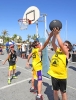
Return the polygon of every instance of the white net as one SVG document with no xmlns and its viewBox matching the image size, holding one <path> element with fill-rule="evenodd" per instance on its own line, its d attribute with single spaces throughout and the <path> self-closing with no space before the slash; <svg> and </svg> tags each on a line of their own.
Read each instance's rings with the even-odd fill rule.
<svg viewBox="0 0 76 100">
<path fill-rule="evenodd" d="M 18 20 L 19 25 L 21 30 L 26 30 L 29 24 L 29 21 L 24 19 L 19 19 L 21 20 Z"/>
</svg>

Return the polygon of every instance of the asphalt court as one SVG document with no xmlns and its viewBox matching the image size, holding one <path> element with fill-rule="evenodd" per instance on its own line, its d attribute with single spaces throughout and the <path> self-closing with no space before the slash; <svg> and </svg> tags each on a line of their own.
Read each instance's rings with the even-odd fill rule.
<svg viewBox="0 0 76 100">
<path fill-rule="evenodd" d="M 29 81 L 31 78 L 31 69 L 25 69 L 25 66 L 26 60 L 24 60 L 20 58 L 18 58 L 18 60 L 16 74 L 18 78 L 19 79 L 13 79 L 10 85 L 7 84 L 7 80 L 8 76 L 7 77 L 8 71 L 8 62 L 4 65 L 2 65 L 2 61 L 0 61 L 0 100 L 11 100 L 9 99 L 14 100 L 35 100 L 35 98 L 36 94 L 30 93 L 29 90 L 31 86 L 31 82 L 30 84 Z M 69 63 L 68 68 L 68 82 L 67 86 L 68 84 L 67 88 L 68 100 L 76 100 L 76 62 L 75 64 Z M 44 77 L 43 76 L 43 81 L 42 92 L 44 99 L 45 100 L 53 100 L 53 93 L 51 84 L 51 80 Z M 4 57 L 4 54 L 1 58 L 3 59 L 1 60 L 4 60 L 6 55 Z"/>
<path fill-rule="evenodd" d="M 0 87 L 0 100 L 9 100 L 7 99 L 16 100 L 35 100 L 36 94 L 30 93 L 29 90 L 31 86 L 31 82 L 30 84 L 29 81 L 31 78 L 31 71 L 27 69 L 25 69 L 19 66 L 17 66 L 16 74 L 18 78 L 19 79 L 13 79 L 10 85 L 7 84 L 7 80 L 8 76 L 7 77 L 8 71 L 8 66 L 6 65 L 2 65 L 0 69 L 0 76 L 3 76 L 1 77 L 0 78 L 1 82 Z M 48 93 L 48 97 L 47 95 L 44 96 L 45 100 L 46 98 L 50 98 L 51 97 L 49 96 L 53 97 L 52 94 L 50 95 L 50 88 L 52 92 L 52 89 L 50 85 L 49 86 L 50 82 L 49 79 L 45 78 L 43 82 L 44 85 L 43 90 L 44 91 L 43 94 L 45 93 L 46 95 Z M 45 82 L 47 82 L 48 80 L 49 84 Z M 47 85 L 48 87 L 46 90 Z M 48 88 L 49 90 L 47 90 Z"/>
</svg>

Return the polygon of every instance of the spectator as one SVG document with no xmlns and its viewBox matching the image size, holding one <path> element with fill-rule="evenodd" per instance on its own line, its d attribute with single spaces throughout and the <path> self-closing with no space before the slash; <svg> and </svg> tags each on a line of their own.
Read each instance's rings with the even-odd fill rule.
<svg viewBox="0 0 76 100">
<path fill-rule="evenodd" d="M 19 49 L 20 55 L 21 58 L 22 56 L 22 46 L 21 44 Z"/>
<path fill-rule="evenodd" d="M 25 43 L 23 40 L 22 49 L 22 58 L 25 59 L 26 52 L 26 48 Z"/>
<path fill-rule="evenodd" d="M 9 46 L 6 46 L 6 52 L 9 53 Z"/>
<path fill-rule="evenodd" d="M 0 55 L 2 55 L 2 47 L 0 45 Z"/>
</svg>

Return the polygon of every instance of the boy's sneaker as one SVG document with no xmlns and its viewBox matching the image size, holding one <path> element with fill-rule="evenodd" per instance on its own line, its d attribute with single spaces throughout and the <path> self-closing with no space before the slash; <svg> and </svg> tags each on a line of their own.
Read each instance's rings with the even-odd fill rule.
<svg viewBox="0 0 76 100">
<path fill-rule="evenodd" d="M 34 92 L 34 88 L 31 87 L 30 90 L 30 92 Z"/>
<path fill-rule="evenodd" d="M 42 96 L 37 95 L 36 98 L 36 100 L 43 100 L 43 96 L 41 95 Z"/>
<path fill-rule="evenodd" d="M 17 79 L 17 76 L 12 76 L 13 79 Z"/>
<path fill-rule="evenodd" d="M 30 88 L 30 92 L 38 93 L 37 92 L 38 90 L 36 88 L 32 89 L 34 88 Z"/>
<path fill-rule="evenodd" d="M 34 88 L 34 93 L 37 93 L 38 92 L 37 88 Z"/>
<path fill-rule="evenodd" d="M 11 84 L 11 80 L 9 78 L 8 80 L 8 84 Z"/>
</svg>

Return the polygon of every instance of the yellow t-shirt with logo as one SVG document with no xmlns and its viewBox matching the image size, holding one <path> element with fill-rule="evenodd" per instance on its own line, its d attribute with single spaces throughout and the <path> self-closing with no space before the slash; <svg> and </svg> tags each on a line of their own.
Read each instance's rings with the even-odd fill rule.
<svg viewBox="0 0 76 100">
<path fill-rule="evenodd" d="M 39 48 L 34 48 L 32 51 L 32 61 L 33 69 L 36 71 L 42 70 L 42 66 L 41 57 L 39 54 Z"/>
<path fill-rule="evenodd" d="M 50 68 L 48 72 L 48 74 L 52 76 L 53 77 L 60 79 L 66 79 L 67 77 L 67 66 L 66 62 L 67 64 L 66 59 L 67 59 L 65 54 L 63 52 L 62 54 L 62 50 L 61 52 L 59 47 L 56 51 L 56 52 L 52 57 L 50 64 Z"/>
</svg>

